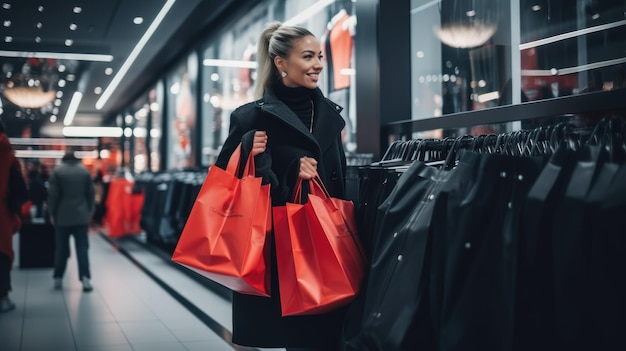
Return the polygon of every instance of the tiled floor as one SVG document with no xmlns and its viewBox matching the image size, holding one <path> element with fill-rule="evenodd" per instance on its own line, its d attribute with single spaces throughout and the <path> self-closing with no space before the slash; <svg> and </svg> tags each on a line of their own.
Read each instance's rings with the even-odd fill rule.
<svg viewBox="0 0 626 351">
<path fill-rule="evenodd" d="M 19 257 L 16 257 L 16 266 L 12 272 L 13 290 L 10 295 L 17 306 L 16 310 L 0 314 L 0 350 L 5 351 L 75 351 L 106 351 L 147 350 L 151 351 L 202 350 L 218 351 L 235 350 L 251 350 L 230 343 L 231 317 L 230 302 L 175 268 L 172 264 L 147 249 L 136 240 L 111 240 L 95 232 L 90 232 L 90 254 L 93 291 L 85 294 L 77 277 L 77 271 L 73 246 L 62 290 L 53 290 L 52 268 L 18 268 Z M 15 237 L 15 245 L 19 245 L 19 238 Z"/>
</svg>

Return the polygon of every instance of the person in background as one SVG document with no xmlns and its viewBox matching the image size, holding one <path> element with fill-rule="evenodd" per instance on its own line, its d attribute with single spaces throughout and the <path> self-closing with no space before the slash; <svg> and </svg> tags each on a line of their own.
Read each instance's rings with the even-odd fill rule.
<svg viewBox="0 0 626 351">
<path fill-rule="evenodd" d="M 105 211 L 104 198 L 104 179 L 103 172 L 99 169 L 98 169 L 94 178 L 95 194 L 95 210 L 92 219 L 92 224 L 95 226 L 101 226 Z"/>
<path fill-rule="evenodd" d="M 69 243 L 70 234 L 74 236 L 75 249 L 77 258 L 79 278 L 83 286 L 83 291 L 92 291 L 88 252 L 89 242 L 88 238 L 89 222 L 95 206 L 95 188 L 90 173 L 74 155 L 73 151 L 67 151 L 62 160 L 62 164 L 53 169 L 49 178 L 48 199 L 48 208 L 52 223 L 55 227 L 55 259 L 53 276 L 54 280 L 54 287 L 59 290 L 62 286 L 62 281 L 70 252 Z"/>
<path fill-rule="evenodd" d="M 8 138 L 4 124 L 0 120 L 0 313 L 10 311 L 16 308 L 15 304 L 9 297 L 9 293 L 11 289 L 11 281 L 10 272 L 12 268 L 14 256 L 12 239 L 14 234 L 19 231 L 21 224 L 20 214 L 21 210 L 21 206 L 27 199 L 27 194 L 26 183 L 23 177 L 20 163 L 16 158 Z"/>
<path fill-rule="evenodd" d="M 257 52 L 258 77 L 255 95 L 258 100 L 242 105 L 231 113 L 229 134 L 217 159 L 216 166 L 225 169 L 231 155 L 243 139 L 252 138 L 253 144 L 252 150 L 242 150 L 244 159 L 250 151 L 255 157 L 256 174 L 261 175 L 266 183 L 271 183 L 272 206 L 281 206 L 292 200 L 294 188 L 299 178 L 306 180 L 319 176 L 332 197 L 345 199 L 345 183 L 346 161 L 341 135 L 345 122 L 340 114 L 342 108 L 324 96 L 318 86 L 318 79 L 323 68 L 320 42 L 310 31 L 302 27 L 284 26 L 277 22 L 271 22 L 261 34 Z M 282 317 L 281 314 L 275 251 L 272 255 L 271 298 L 233 293 L 233 342 L 241 345 L 261 347 L 285 347 L 289 350 L 319 350 L 330 351 L 339 349 L 341 328 L 346 308 L 340 308 L 326 314 Z M 304 182 L 302 191 L 308 191 L 308 182 Z"/>
<path fill-rule="evenodd" d="M 44 181 L 41 173 L 39 164 L 34 164 L 31 170 L 28 171 L 28 189 L 29 197 L 35 209 L 34 217 L 38 218 L 42 218 L 44 215 L 44 204 L 47 198 L 47 192 L 46 185 Z"/>
</svg>

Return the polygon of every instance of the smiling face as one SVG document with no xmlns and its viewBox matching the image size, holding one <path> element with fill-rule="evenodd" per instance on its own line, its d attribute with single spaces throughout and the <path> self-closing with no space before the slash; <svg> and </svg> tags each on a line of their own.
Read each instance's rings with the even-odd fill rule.
<svg viewBox="0 0 626 351">
<path fill-rule="evenodd" d="M 321 50 L 319 41 L 313 36 L 305 36 L 295 41 L 292 49 L 287 58 L 278 56 L 273 60 L 279 72 L 287 72 L 286 76 L 282 78 L 283 84 L 288 87 L 305 87 L 311 89 L 316 88 L 319 80 L 319 75 L 323 68 L 321 60 L 322 58 Z"/>
</svg>

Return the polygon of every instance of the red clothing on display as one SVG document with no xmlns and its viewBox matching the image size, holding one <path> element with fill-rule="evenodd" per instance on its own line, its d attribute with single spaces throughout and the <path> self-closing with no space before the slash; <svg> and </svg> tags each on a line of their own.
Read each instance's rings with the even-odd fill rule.
<svg viewBox="0 0 626 351">
<path fill-rule="evenodd" d="M 332 72 L 333 85 L 331 86 L 331 90 L 337 90 L 350 87 L 350 75 L 341 72 L 342 70 L 351 68 L 351 60 L 353 45 L 353 38 L 350 27 L 347 22 L 351 17 L 347 12 L 343 11 L 333 18 L 334 24 L 333 24 L 328 37 L 330 53 L 326 53 L 329 57 L 329 75 Z"/>
</svg>

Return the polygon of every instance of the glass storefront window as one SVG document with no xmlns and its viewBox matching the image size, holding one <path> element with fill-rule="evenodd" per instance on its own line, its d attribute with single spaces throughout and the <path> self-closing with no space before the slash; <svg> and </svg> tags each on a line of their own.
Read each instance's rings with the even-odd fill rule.
<svg viewBox="0 0 626 351">
<path fill-rule="evenodd" d="M 209 39 L 209 43 L 202 52 L 202 112 L 203 119 L 202 156 L 202 165 L 207 166 L 213 164 L 228 133 L 230 114 L 234 109 L 243 104 L 254 100 L 254 92 L 256 80 L 256 44 L 259 36 L 269 21 L 280 21 L 286 24 L 303 26 L 317 36 L 323 48 L 326 61 L 323 75 L 318 84 L 323 93 L 344 108 L 343 116 L 346 121 L 346 127 L 344 131 L 344 144 L 347 151 L 356 151 L 356 100 L 354 78 L 353 36 L 356 30 L 356 19 L 354 15 L 354 0 L 320 1 L 311 0 L 295 1 L 275 0 L 263 2 L 233 23 L 226 26 L 229 30 Z"/>
<path fill-rule="evenodd" d="M 460 0 L 411 0 L 412 100 L 412 119 L 421 119 L 474 110 L 601 90 L 624 88 L 624 71 L 626 67 L 626 23 L 625 16 L 626 4 L 622 1 L 586 1 L 519 0 L 508 2 L 489 0 L 464 1 Z"/>
<path fill-rule="evenodd" d="M 196 83 L 198 68 L 197 59 L 195 53 L 191 53 L 185 62 L 181 63 L 167 78 L 166 81 L 167 91 L 166 89 L 168 126 L 168 169 L 195 167 L 196 163 L 195 149 L 196 143 L 196 135 L 195 131 L 196 121 Z"/>
<path fill-rule="evenodd" d="M 149 129 L 148 133 L 150 149 L 150 171 L 157 172 L 161 170 L 161 155 L 162 125 L 162 109 L 164 97 L 164 85 L 162 81 L 160 81 L 148 92 L 149 116 Z"/>
</svg>

